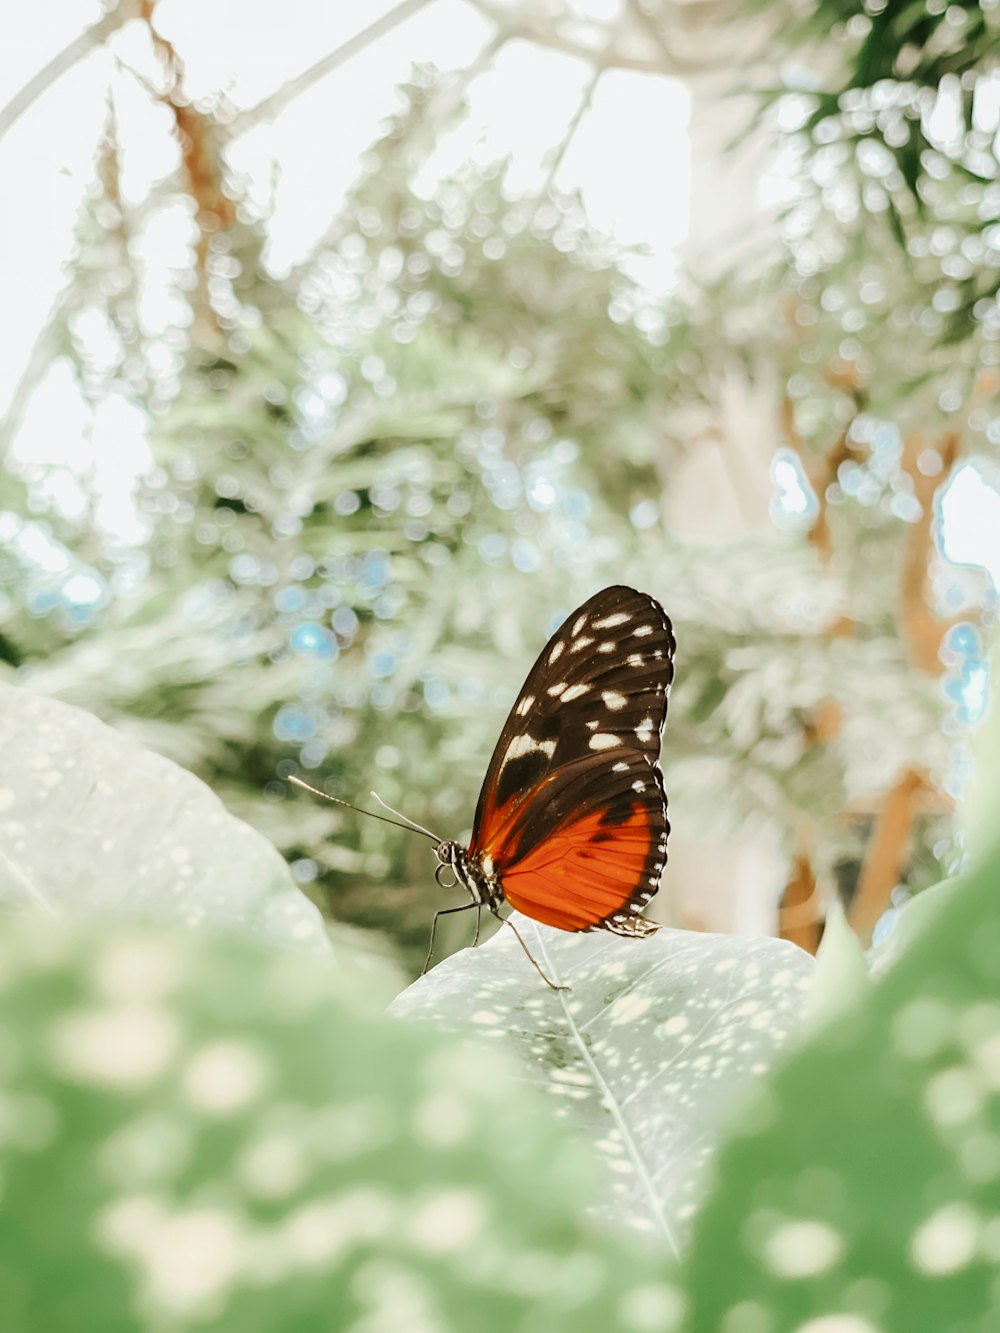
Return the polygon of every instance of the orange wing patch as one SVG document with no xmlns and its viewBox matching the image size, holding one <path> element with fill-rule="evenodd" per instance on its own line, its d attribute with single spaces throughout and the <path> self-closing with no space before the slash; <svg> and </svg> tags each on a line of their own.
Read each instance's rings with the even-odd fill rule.
<svg viewBox="0 0 1000 1333">
<path fill-rule="evenodd" d="M 595 928 L 618 912 L 635 913 L 655 891 L 656 883 L 646 883 L 659 835 L 652 825 L 647 809 L 640 803 L 633 805 L 625 821 L 604 823 L 600 810 L 566 826 L 542 840 L 535 849 L 504 872 L 502 882 L 504 896 L 513 908 L 547 925 L 575 933 Z M 637 917 L 650 932 L 656 928 L 654 923 Z"/>
</svg>

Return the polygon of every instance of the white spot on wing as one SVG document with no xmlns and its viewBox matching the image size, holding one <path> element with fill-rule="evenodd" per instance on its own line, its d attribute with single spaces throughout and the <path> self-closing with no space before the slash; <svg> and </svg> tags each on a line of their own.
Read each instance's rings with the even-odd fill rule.
<svg viewBox="0 0 1000 1333">
<path fill-rule="evenodd" d="M 537 741 L 526 733 L 513 738 L 509 744 L 504 757 L 504 764 L 529 753 L 537 751 L 542 752 L 551 760 L 556 747 L 556 740 Z"/>
<path fill-rule="evenodd" d="M 583 684 L 576 684 L 565 690 L 562 696 L 562 702 L 568 702 L 580 697 L 589 692 L 590 687 Z"/>
<path fill-rule="evenodd" d="M 611 641 L 607 641 L 598 647 L 597 651 L 603 654 L 607 654 L 615 651 L 617 647 L 617 643 Z"/>
<path fill-rule="evenodd" d="M 589 748 L 593 750 L 601 750 L 613 748 L 621 744 L 621 740 L 618 736 L 607 733 L 597 733 L 589 740 Z"/>
<path fill-rule="evenodd" d="M 587 618 L 586 613 L 578 617 L 572 628 L 571 634 L 575 636 L 579 634 L 587 622 Z"/>
<path fill-rule="evenodd" d="M 525 695 L 518 704 L 516 710 L 517 715 L 524 716 L 529 712 L 535 701 L 534 695 Z"/>
<path fill-rule="evenodd" d="M 654 633 L 654 627 L 650 625 L 643 625 L 636 628 L 633 632 L 635 637 L 646 637 Z"/>
<path fill-rule="evenodd" d="M 624 707 L 627 701 L 625 696 L 619 693 L 612 691 L 603 691 L 601 697 L 607 708 L 613 711 L 618 711 Z"/>
<path fill-rule="evenodd" d="M 548 688 L 547 693 L 553 697 L 557 697 L 562 694 L 562 692 L 566 690 L 568 682 L 564 681 L 556 684 Z"/>
<path fill-rule="evenodd" d="M 627 772 L 629 768 L 628 763 L 620 762 L 613 765 L 612 772 Z"/>
<path fill-rule="evenodd" d="M 571 645 L 571 652 L 576 653 L 591 645 L 595 641 L 591 638 L 586 636 L 580 636 L 575 638 Z"/>
<path fill-rule="evenodd" d="M 636 653 L 628 655 L 627 659 L 627 664 L 634 668 L 640 667 L 643 663 L 644 659 L 641 653 Z"/>
<path fill-rule="evenodd" d="M 648 716 L 640 725 L 635 728 L 635 734 L 638 740 L 643 744 L 647 744 L 651 741 L 655 728 L 654 719 Z"/>
<path fill-rule="evenodd" d="M 598 629 L 612 628 L 627 623 L 630 617 L 627 613 L 622 612 L 618 612 L 605 617 L 598 621 L 593 622 L 593 628 Z"/>
<path fill-rule="evenodd" d="M 547 660 L 549 665 L 554 664 L 562 654 L 565 646 L 562 641 L 557 641 L 553 646 Z"/>
</svg>

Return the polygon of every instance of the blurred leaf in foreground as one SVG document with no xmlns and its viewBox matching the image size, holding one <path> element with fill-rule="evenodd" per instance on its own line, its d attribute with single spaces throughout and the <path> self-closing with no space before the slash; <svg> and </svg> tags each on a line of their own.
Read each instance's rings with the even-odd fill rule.
<svg viewBox="0 0 1000 1333">
<path fill-rule="evenodd" d="M 841 1013 L 852 1004 L 858 993 L 866 989 L 869 977 L 865 956 L 857 937 L 848 925 L 844 911 L 838 902 L 833 902 L 827 912 L 823 936 L 816 954 L 816 968 L 807 1008 L 807 1020 L 813 1027 L 822 1027 L 833 1015 Z"/>
<path fill-rule="evenodd" d="M 455 955 L 399 996 L 392 1011 L 432 1021 L 437 1029 L 468 1030 L 510 1046 L 537 1085 L 554 1097 L 560 1113 L 597 1145 L 608 1168 L 606 1191 L 617 1223 L 644 1230 L 676 1255 L 694 1209 L 703 1170 L 714 1148 L 720 1117 L 754 1077 L 767 1069 L 795 1025 L 812 975 L 813 958 L 786 942 L 664 930 L 641 942 L 592 934 L 574 935 L 546 927 L 515 914 L 516 925 L 547 975 L 573 989 L 556 994 L 543 985 L 510 932 L 501 930 L 480 948 Z"/>
<path fill-rule="evenodd" d="M 992 1331 L 1000 1318 L 1000 906 L 1000 851 L 964 882 L 928 894 L 912 944 L 847 1014 L 830 1023 L 774 1077 L 716 1161 L 714 1193 L 697 1220 L 688 1268 L 691 1330 L 834 1330 L 850 1333 Z"/>
<path fill-rule="evenodd" d="M 0 1305 L 5 1333 L 74 1328 L 120 1333 L 126 1330 L 336 1330 L 340 1333 L 581 1333 L 672 1327 L 681 1299 L 629 1245 L 592 1233 L 580 1218 L 590 1193 L 585 1157 L 529 1092 L 501 1068 L 497 1052 L 445 1039 L 372 1012 L 324 961 L 201 932 L 166 933 L 142 926 L 53 922 L 36 916 L 0 920 L 0 973 L 4 1003 L 0 1145 L 5 1198 L 0 1220 Z"/>
</svg>

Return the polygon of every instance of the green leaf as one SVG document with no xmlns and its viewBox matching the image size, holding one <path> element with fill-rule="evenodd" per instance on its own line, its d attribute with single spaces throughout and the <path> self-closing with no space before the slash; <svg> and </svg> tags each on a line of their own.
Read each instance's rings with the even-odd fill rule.
<svg viewBox="0 0 1000 1333">
<path fill-rule="evenodd" d="M 829 1025 L 778 1071 L 747 1114 L 745 1133 L 733 1137 L 717 1158 L 715 1188 L 697 1222 L 687 1269 L 691 1329 L 844 1327 L 855 1331 L 986 1329 L 995 1324 L 998 1265 L 996 1222 L 1000 1200 L 1000 897 L 1000 853 L 995 849 L 989 862 L 939 900 L 909 949 L 840 1020 Z"/>
<path fill-rule="evenodd" d="M 958 879 L 950 879 L 926 888 L 900 907 L 891 909 L 893 914 L 889 931 L 867 953 L 871 975 L 878 975 L 903 957 L 914 941 L 924 932 L 935 930 L 938 920 L 944 920 L 943 913 L 947 912 L 951 895 L 957 891 L 960 883 Z"/>
<path fill-rule="evenodd" d="M 56 914 L 114 913 L 191 925 L 235 926 L 284 942 L 325 949 L 326 939 L 319 914 L 297 888 L 283 860 L 263 837 L 228 813 L 214 794 L 193 775 L 140 746 L 81 710 L 0 682 L 0 750 L 5 760 L 0 789 L 0 904 L 47 909 Z"/>
<path fill-rule="evenodd" d="M 453 956 L 397 998 L 392 1011 L 433 1022 L 438 1029 L 473 1030 L 510 1049 L 520 1059 L 530 1078 L 598 1148 L 606 1164 L 605 1207 L 623 1223 L 648 1231 L 677 1254 L 723 1119 L 734 1098 L 772 1061 L 795 1025 L 812 974 L 812 957 L 785 942 L 664 930 L 644 941 L 597 934 L 573 935 L 540 925 L 516 914 L 514 920 L 534 958 L 553 980 L 573 987 L 555 994 L 544 985 L 509 931 L 501 930 L 482 947 Z"/>
<path fill-rule="evenodd" d="M 600 1333 L 623 1328 L 672 1328 L 680 1297 L 633 1244 L 599 1235 L 580 1220 L 590 1194 L 586 1160 L 537 1097 L 508 1074 L 494 1047 L 471 1046 L 391 1020 L 361 1001 L 362 983 L 332 970 L 327 961 L 207 932 L 170 932 L 120 923 L 43 922 L 36 916 L 0 919 L 0 981 L 4 1002 L 2 1140 L 4 1198 L 0 1218 L 0 1289 L 5 1333 L 76 1328 L 112 1333 L 210 1328 L 218 1333 L 272 1333 L 275 1329 L 450 1333 Z"/>
<path fill-rule="evenodd" d="M 807 1014 L 810 1027 L 820 1027 L 851 1005 L 859 995 L 867 989 L 869 974 L 865 956 L 857 937 L 848 925 L 842 908 L 838 902 L 833 902 L 827 910 L 822 941 L 816 955 L 816 967 L 809 999 Z"/>
<path fill-rule="evenodd" d="M 906 247 L 907 242 L 905 228 L 898 208 L 892 197 L 886 195 L 887 217 L 894 237 L 900 249 L 901 254 L 905 256 L 907 252 Z"/>
</svg>

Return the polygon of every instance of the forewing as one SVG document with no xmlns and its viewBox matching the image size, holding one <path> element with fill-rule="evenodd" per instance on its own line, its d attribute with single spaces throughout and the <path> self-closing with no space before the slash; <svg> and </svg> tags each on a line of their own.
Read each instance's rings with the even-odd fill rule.
<svg viewBox="0 0 1000 1333">
<path fill-rule="evenodd" d="M 666 855 L 668 833 L 667 802 L 659 769 L 640 751 L 621 749 L 611 758 L 598 754 L 586 755 L 551 773 L 502 829 L 499 842 L 486 848 L 499 874 L 504 895 L 515 909 L 544 923 L 572 932 L 603 928 L 620 934 L 643 935 L 655 931 L 657 925 L 638 914 L 657 890 Z"/>
<path fill-rule="evenodd" d="M 470 849 L 473 854 L 502 843 L 502 833 L 550 773 L 585 758 L 604 758 L 608 769 L 627 750 L 656 763 L 673 669 L 675 643 L 669 618 L 655 598 L 618 584 L 599 592 L 576 610 L 550 639 L 532 668 L 504 726 L 490 762 L 477 807 Z"/>
</svg>

